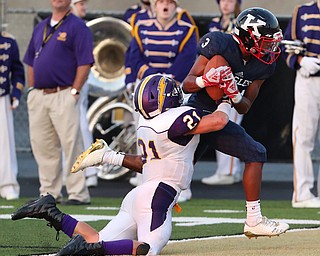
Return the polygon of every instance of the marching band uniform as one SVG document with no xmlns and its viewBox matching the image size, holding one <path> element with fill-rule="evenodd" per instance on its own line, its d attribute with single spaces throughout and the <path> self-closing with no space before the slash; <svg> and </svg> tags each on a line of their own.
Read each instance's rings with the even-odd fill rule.
<svg viewBox="0 0 320 256">
<path fill-rule="evenodd" d="M 318 177 L 318 198 L 310 191 L 314 185 L 314 175 L 312 159 L 312 155 L 317 139 L 319 142 L 319 137 L 317 137 L 317 131 L 319 131 L 320 117 L 320 109 L 319 105 L 320 99 L 320 33 L 319 29 L 320 25 L 320 1 L 302 5 L 296 6 L 291 20 L 284 35 L 284 39 L 289 40 L 298 40 L 303 42 L 306 49 L 305 53 L 299 53 L 289 52 L 285 47 L 283 50 L 287 65 L 291 68 L 297 70 L 295 82 L 295 101 L 292 128 L 293 152 L 294 178 L 294 190 L 292 200 L 292 206 L 299 208 L 320 208 L 319 189 L 320 180 Z"/>
<path fill-rule="evenodd" d="M 18 46 L 14 38 L 9 34 L 3 31 L 0 36 L 0 112 L 0 125 L 1 123 L 0 141 L 0 196 L 8 200 L 18 199 L 19 197 L 20 188 L 17 179 L 18 168 L 15 148 L 14 127 L 12 108 L 17 107 L 17 103 L 21 96 L 21 91 L 23 90 L 25 83 L 24 67 L 20 60 Z"/>
<path fill-rule="evenodd" d="M 143 22 L 142 21 L 134 28 L 134 37 L 131 44 L 130 61 L 132 67 L 137 75 L 137 79 L 141 79 L 151 74 L 160 73 L 170 74 L 177 82 L 182 82 L 188 73 L 192 66 L 196 57 L 197 51 L 196 47 L 197 41 L 196 28 L 188 23 L 181 20 L 172 20 L 164 29 L 156 19 L 151 19 Z"/>
<path fill-rule="evenodd" d="M 151 10 L 143 9 L 138 12 L 134 13 L 131 18 L 130 24 L 132 28 L 132 35 L 134 38 L 135 34 L 134 36 L 135 27 L 140 23 L 138 22 L 143 22 L 150 19 L 155 19 L 154 15 Z M 194 26 L 196 34 L 197 40 L 198 42 L 199 38 L 199 33 L 198 28 L 194 20 L 187 10 L 178 7 L 177 10 L 176 18 L 177 20 L 181 20 Z M 125 69 L 126 78 L 125 83 L 126 85 L 135 83 L 137 78 L 137 74 L 133 72 L 132 71 L 130 63 L 131 63 L 131 59 L 129 56 L 131 50 L 130 46 L 126 54 Z"/>
</svg>

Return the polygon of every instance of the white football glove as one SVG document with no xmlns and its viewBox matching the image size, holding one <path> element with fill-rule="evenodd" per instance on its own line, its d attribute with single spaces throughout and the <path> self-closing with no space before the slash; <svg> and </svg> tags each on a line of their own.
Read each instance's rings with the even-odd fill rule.
<svg viewBox="0 0 320 256">
<path fill-rule="evenodd" d="M 310 72 L 308 70 L 303 67 L 302 67 L 297 71 L 300 72 L 301 76 L 305 77 L 306 78 L 310 77 Z"/>
<path fill-rule="evenodd" d="M 320 70 L 320 59 L 315 57 L 303 57 L 300 62 L 300 66 L 308 71 L 310 75 L 312 75 L 316 73 Z"/>
</svg>

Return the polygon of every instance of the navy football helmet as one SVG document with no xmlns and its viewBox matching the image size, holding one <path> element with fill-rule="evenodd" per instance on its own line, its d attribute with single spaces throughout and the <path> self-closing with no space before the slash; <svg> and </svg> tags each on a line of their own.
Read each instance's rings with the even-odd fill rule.
<svg viewBox="0 0 320 256">
<path fill-rule="evenodd" d="M 233 36 L 234 35 L 239 43 L 241 48 L 245 50 L 246 52 L 251 54 L 261 61 L 267 64 L 272 64 L 279 56 L 281 52 L 280 48 L 278 46 L 283 37 L 278 21 L 274 14 L 267 10 L 262 8 L 257 7 L 253 7 L 245 10 L 240 13 L 236 20 L 236 23 Z"/>
<path fill-rule="evenodd" d="M 146 119 L 151 119 L 169 109 L 178 107 L 182 104 L 183 100 L 182 90 L 177 84 L 174 79 L 164 75 L 158 74 L 150 75 L 143 79 L 139 84 L 135 90 L 134 97 L 134 101 L 135 111 L 137 111 Z"/>
</svg>

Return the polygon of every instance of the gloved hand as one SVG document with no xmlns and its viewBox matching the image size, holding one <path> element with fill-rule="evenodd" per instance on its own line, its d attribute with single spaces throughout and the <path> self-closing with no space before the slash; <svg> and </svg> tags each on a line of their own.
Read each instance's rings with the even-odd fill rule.
<svg viewBox="0 0 320 256">
<path fill-rule="evenodd" d="M 310 77 L 310 72 L 306 69 L 303 67 L 302 66 L 299 70 L 299 71 L 301 75 L 302 76 L 306 78 Z"/>
<path fill-rule="evenodd" d="M 227 66 L 221 66 L 217 68 L 211 68 L 207 73 L 200 77 L 200 76 L 196 78 L 196 83 L 200 88 L 215 86 L 220 87 L 220 85 L 223 81 L 222 82 L 222 78 L 231 74 L 232 74 L 231 68 Z"/>
<path fill-rule="evenodd" d="M 315 57 L 303 57 L 300 62 L 301 69 L 302 68 L 303 68 L 308 71 L 310 75 L 317 73 L 320 69 L 320 59 Z"/>
<path fill-rule="evenodd" d="M 242 96 L 238 89 L 237 84 L 233 75 L 231 71 L 231 75 L 230 73 L 222 77 L 222 82 L 219 87 L 222 89 L 223 89 L 225 95 L 229 97 L 232 101 L 234 103 L 238 103 L 241 101 L 242 97 Z"/>
<path fill-rule="evenodd" d="M 14 97 L 12 98 L 11 109 L 16 109 L 19 105 L 19 100 L 16 98 Z"/>
</svg>

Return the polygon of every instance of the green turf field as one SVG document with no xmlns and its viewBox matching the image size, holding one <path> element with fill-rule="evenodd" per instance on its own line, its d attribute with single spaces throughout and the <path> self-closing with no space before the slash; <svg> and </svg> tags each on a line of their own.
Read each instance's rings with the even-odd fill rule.
<svg viewBox="0 0 320 256">
<path fill-rule="evenodd" d="M 221 200 L 193 199 L 190 201 L 181 205 L 183 211 L 179 214 L 174 211 L 173 218 L 173 230 L 171 238 L 172 241 L 194 238 L 200 238 L 220 236 L 241 235 L 243 230 L 243 224 L 245 216 L 245 201 L 235 200 Z M 10 214 L 31 198 L 25 198 L 15 201 L 8 201 L 0 199 L 0 256 L 23 255 L 52 254 L 58 251 L 69 239 L 67 236 L 60 232 L 59 241 L 56 241 L 56 233 L 54 229 L 46 226 L 46 221 L 29 219 L 14 221 L 10 221 Z M 320 209 L 292 209 L 290 201 L 263 201 L 261 204 L 263 214 L 270 218 L 283 219 L 290 224 L 290 229 L 315 228 L 320 226 Z M 93 198 L 91 206 L 58 206 L 61 210 L 85 221 L 97 229 L 101 229 L 117 212 L 122 199 L 100 198 Z M 188 253 L 183 254 L 183 247 L 180 247 L 174 255 L 188 255 Z M 170 254 L 170 250 L 166 248 L 163 253 Z M 232 244 L 226 244 L 227 249 L 232 247 Z M 292 251 L 290 255 L 296 255 L 296 251 Z M 174 248 L 178 245 L 173 246 L 170 244 L 168 248 Z M 219 254 L 213 254 L 208 251 L 208 255 L 221 255 Z M 198 255 L 206 255 L 206 253 L 202 253 Z M 283 237 L 291 235 L 284 234 Z M 246 237 L 246 241 L 250 241 Z"/>
</svg>

